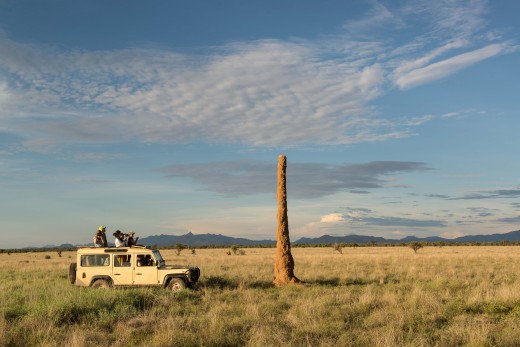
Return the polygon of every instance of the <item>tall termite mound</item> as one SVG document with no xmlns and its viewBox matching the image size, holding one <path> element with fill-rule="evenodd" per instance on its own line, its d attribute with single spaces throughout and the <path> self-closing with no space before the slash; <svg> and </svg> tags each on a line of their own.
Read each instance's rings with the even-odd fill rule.
<svg viewBox="0 0 520 347">
<path fill-rule="evenodd" d="M 288 221 L 287 208 L 286 177 L 286 158 L 284 155 L 280 155 L 278 159 L 278 171 L 277 180 L 278 178 L 277 191 L 278 208 L 277 217 L 278 223 L 276 235 L 277 237 L 276 258 L 274 272 L 274 279 L 273 284 L 278 286 L 291 283 L 300 283 L 301 281 L 295 277 L 293 272 L 294 268 L 294 261 L 291 252 Z"/>
</svg>

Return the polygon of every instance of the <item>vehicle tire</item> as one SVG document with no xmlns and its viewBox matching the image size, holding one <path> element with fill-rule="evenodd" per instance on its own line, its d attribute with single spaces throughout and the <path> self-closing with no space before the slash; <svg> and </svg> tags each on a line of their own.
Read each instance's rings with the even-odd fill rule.
<svg viewBox="0 0 520 347">
<path fill-rule="evenodd" d="M 186 284 L 185 281 L 180 278 L 172 278 L 168 284 L 167 288 L 173 292 L 177 292 L 182 290 L 186 288 Z"/>
<path fill-rule="evenodd" d="M 73 284 L 75 283 L 76 277 L 77 267 L 77 263 L 71 263 L 69 266 L 68 278 L 70 283 Z"/>
<path fill-rule="evenodd" d="M 107 289 L 112 287 L 110 282 L 105 279 L 98 279 L 94 281 L 91 286 L 93 288 L 98 288 Z"/>
</svg>

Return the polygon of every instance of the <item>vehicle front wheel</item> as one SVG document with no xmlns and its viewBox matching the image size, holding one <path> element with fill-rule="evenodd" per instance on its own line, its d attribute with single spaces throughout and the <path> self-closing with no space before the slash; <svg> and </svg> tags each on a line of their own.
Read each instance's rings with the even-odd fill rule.
<svg viewBox="0 0 520 347">
<path fill-rule="evenodd" d="M 167 287 L 170 290 L 174 292 L 177 292 L 182 290 L 186 288 L 186 283 L 180 278 L 172 278 L 169 283 Z"/>
<path fill-rule="evenodd" d="M 106 289 L 111 288 L 111 283 L 104 279 L 99 279 L 92 283 L 91 287 L 94 288 L 99 288 Z"/>
</svg>

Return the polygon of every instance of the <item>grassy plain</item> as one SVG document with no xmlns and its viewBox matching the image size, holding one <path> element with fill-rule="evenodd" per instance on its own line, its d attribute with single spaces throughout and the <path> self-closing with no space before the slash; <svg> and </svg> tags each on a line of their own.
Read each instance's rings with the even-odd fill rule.
<svg viewBox="0 0 520 347">
<path fill-rule="evenodd" d="M 200 266 L 202 274 L 199 291 L 185 291 L 175 294 L 159 289 L 105 290 L 75 287 L 67 282 L 68 263 L 75 261 L 75 252 L 51 253 L 26 253 L 0 254 L 0 346 L 276 346 L 280 345 L 295 346 L 520 346 L 520 247 L 427 247 L 414 254 L 411 249 L 402 247 L 345 248 L 342 255 L 330 248 L 294 248 L 295 274 L 307 284 L 277 288 L 272 286 L 275 249 L 245 249 L 245 255 L 226 255 L 226 249 L 199 249 L 194 256 L 185 250 L 179 257 L 171 250 L 161 251 L 169 264 L 180 263 Z"/>
</svg>

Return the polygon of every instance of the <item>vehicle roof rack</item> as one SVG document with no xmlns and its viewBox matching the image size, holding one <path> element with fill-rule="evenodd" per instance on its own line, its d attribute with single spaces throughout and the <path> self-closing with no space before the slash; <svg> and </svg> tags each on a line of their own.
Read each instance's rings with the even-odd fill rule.
<svg viewBox="0 0 520 347">
<path fill-rule="evenodd" d="M 128 248 L 126 247 L 121 247 L 117 248 L 105 248 L 104 251 L 106 253 L 123 253 L 128 252 Z"/>
</svg>

